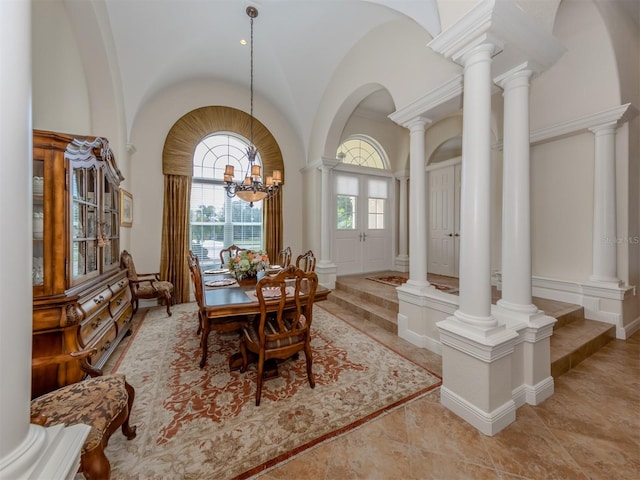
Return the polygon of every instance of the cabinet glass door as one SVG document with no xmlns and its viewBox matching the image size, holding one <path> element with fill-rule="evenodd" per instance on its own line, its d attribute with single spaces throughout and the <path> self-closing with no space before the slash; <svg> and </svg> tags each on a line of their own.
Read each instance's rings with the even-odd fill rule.
<svg viewBox="0 0 640 480">
<path fill-rule="evenodd" d="M 72 188 L 71 249 L 71 269 L 72 283 L 76 284 L 80 279 L 84 281 L 87 276 L 98 275 L 98 234 L 99 228 L 97 176 L 97 170 L 95 166 L 87 168 L 80 168 L 74 166 L 72 170 L 71 183 Z"/>
<path fill-rule="evenodd" d="M 33 163 L 32 193 L 33 235 L 33 248 L 32 283 L 34 287 L 43 288 L 44 284 L 44 259 L 45 255 L 44 240 L 44 159 L 38 159 L 34 158 Z"/>
<path fill-rule="evenodd" d="M 103 250 L 102 254 L 103 262 L 103 272 L 119 267 L 119 205 L 118 188 L 105 177 L 103 184 L 103 190 L 102 194 L 103 202 L 103 206 L 102 217 L 103 221 L 100 241 L 100 245 Z"/>
</svg>

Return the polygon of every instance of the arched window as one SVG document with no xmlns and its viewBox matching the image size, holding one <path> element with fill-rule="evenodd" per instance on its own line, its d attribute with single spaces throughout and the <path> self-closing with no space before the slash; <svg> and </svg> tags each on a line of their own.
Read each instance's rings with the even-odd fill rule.
<svg viewBox="0 0 640 480">
<path fill-rule="evenodd" d="M 255 202 L 253 207 L 236 197 L 229 198 L 224 187 L 223 177 L 226 164 L 233 165 L 238 179 L 244 178 L 248 162 L 246 153 L 249 142 L 239 135 L 229 132 L 218 132 L 207 136 L 197 144 L 193 157 L 193 172 L 190 205 L 190 235 L 191 249 L 200 260 L 202 266 L 211 266 L 218 263 L 220 250 L 233 244 L 248 249 L 264 249 L 262 219 L 263 201 Z M 256 164 L 262 165 L 259 153 L 256 157 Z"/>
<path fill-rule="evenodd" d="M 350 138 L 340 145 L 337 151 L 337 157 L 341 159 L 343 163 L 380 169 L 388 169 L 388 163 L 383 149 L 376 141 L 369 137 L 358 135 Z"/>
</svg>

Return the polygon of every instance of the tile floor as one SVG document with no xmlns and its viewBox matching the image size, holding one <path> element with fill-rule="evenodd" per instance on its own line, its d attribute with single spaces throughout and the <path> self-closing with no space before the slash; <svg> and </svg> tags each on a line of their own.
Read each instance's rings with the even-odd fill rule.
<svg viewBox="0 0 640 480">
<path fill-rule="evenodd" d="M 613 340 L 598 352 L 555 381 L 555 395 L 536 407 L 525 405 L 517 410 L 517 421 L 493 437 L 485 436 L 440 405 L 438 390 L 358 429 L 309 451 L 262 475 L 260 480 L 313 479 L 331 480 L 362 479 L 441 479 L 445 480 L 468 479 L 563 479 L 637 480 L 640 476 L 640 332 L 625 341 Z M 436 373 L 441 374 L 440 356 L 416 347 L 383 329 L 369 323 L 367 327 L 369 333 L 383 343 Z M 322 306 L 356 326 L 364 323 L 342 307 L 324 301 Z M 394 295 L 381 284 L 373 283 L 382 295 Z M 547 308 L 562 309 L 563 305 L 549 304 Z"/>
</svg>

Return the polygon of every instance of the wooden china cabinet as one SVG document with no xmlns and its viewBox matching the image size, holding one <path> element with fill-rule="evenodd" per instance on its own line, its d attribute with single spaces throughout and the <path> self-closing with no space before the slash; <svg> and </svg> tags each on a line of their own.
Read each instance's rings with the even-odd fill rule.
<svg viewBox="0 0 640 480">
<path fill-rule="evenodd" d="M 119 262 L 120 246 L 120 210 L 119 184 L 123 179 L 106 139 L 98 137 L 85 137 L 38 130 L 33 131 L 33 358 L 75 351 L 85 348 L 96 348 L 97 352 L 91 359 L 92 366 L 101 368 L 122 338 L 128 333 L 132 314 L 126 270 L 120 269 Z M 63 365 L 32 369 L 32 398 L 65 385 L 79 381 L 83 376 L 79 364 L 71 362 Z"/>
</svg>

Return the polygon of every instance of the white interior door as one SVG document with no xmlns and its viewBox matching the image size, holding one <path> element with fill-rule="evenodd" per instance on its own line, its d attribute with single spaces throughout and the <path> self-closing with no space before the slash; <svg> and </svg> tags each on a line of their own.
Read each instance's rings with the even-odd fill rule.
<svg viewBox="0 0 640 480">
<path fill-rule="evenodd" d="M 429 231 L 428 272 L 448 276 L 457 276 L 459 271 L 459 209 L 460 187 L 460 165 L 450 165 L 429 171 Z"/>
<path fill-rule="evenodd" d="M 334 225 L 333 258 L 337 268 L 337 274 L 341 275 L 386 270 L 390 269 L 392 264 L 390 208 L 389 191 L 390 187 L 388 178 L 349 174 L 340 172 L 335 175 L 334 202 Z"/>
</svg>

